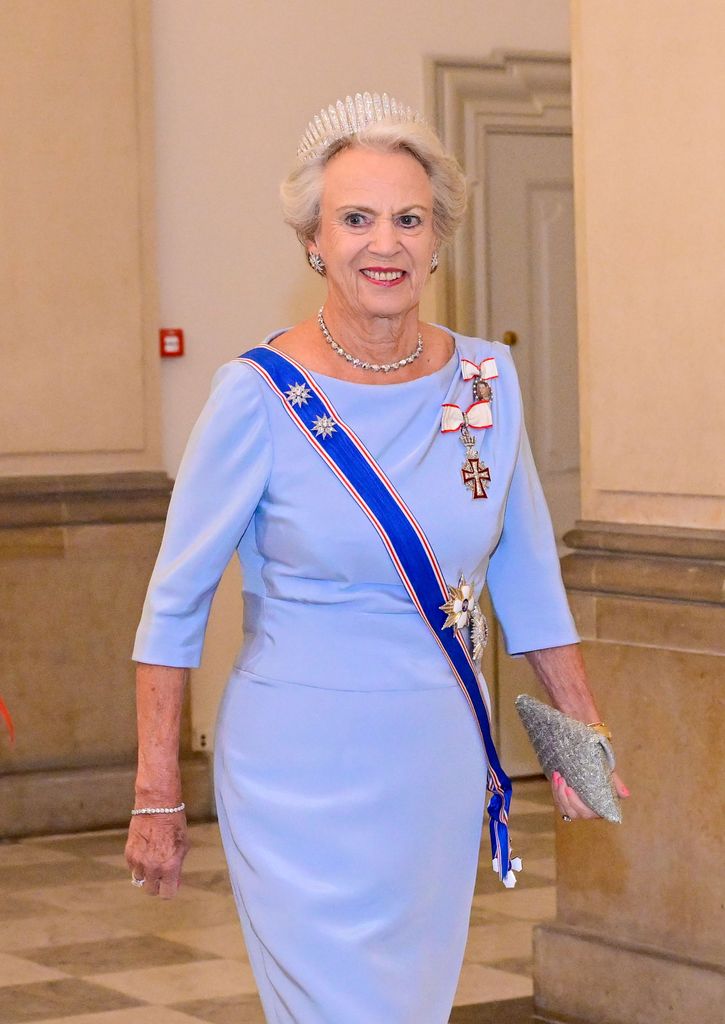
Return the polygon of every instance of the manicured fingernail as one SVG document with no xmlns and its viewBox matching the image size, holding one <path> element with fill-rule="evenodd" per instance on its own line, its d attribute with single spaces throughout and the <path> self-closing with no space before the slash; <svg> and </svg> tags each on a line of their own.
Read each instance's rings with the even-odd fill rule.
<svg viewBox="0 0 725 1024">
<path fill-rule="evenodd" d="M 571 796 L 573 793 L 573 789 L 567 786 L 566 785 L 565 790 L 567 796 Z"/>
<path fill-rule="evenodd" d="M 628 788 L 626 786 L 622 786 L 622 795 L 626 797 L 630 796 L 630 792 Z"/>
<path fill-rule="evenodd" d="M 556 770 L 552 775 L 552 781 L 555 783 L 559 780 L 559 774 Z"/>
</svg>

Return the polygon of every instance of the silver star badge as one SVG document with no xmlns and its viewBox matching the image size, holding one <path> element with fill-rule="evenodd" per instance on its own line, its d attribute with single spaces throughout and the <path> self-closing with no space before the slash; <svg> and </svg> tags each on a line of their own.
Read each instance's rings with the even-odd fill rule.
<svg viewBox="0 0 725 1024">
<path fill-rule="evenodd" d="M 290 386 L 284 396 L 291 406 L 301 406 L 307 403 L 311 395 L 309 388 L 304 382 L 299 382 Z"/>
<path fill-rule="evenodd" d="M 332 417 L 326 415 L 316 417 L 312 424 L 312 428 L 316 435 L 319 437 L 325 438 L 330 436 L 335 432 L 336 428 L 335 422 Z"/>
<path fill-rule="evenodd" d="M 489 628 L 486 618 L 477 601 L 473 605 L 471 612 L 471 616 L 470 637 L 473 657 L 475 661 L 480 661 L 489 638 Z"/>
</svg>

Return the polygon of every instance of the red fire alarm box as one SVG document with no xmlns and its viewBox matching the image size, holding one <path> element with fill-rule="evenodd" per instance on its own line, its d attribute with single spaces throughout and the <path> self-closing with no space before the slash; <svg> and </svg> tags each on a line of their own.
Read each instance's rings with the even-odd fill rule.
<svg viewBox="0 0 725 1024">
<path fill-rule="evenodd" d="M 161 328 L 159 332 L 160 340 L 160 356 L 166 358 L 183 356 L 184 352 L 184 333 L 182 329 L 178 328 Z"/>
</svg>

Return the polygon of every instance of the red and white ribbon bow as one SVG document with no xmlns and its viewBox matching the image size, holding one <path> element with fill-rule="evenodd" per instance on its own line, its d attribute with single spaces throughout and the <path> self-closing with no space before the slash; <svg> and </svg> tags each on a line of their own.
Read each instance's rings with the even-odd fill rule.
<svg viewBox="0 0 725 1024">
<path fill-rule="evenodd" d="M 498 373 L 496 365 L 495 358 L 491 357 L 485 359 L 479 364 L 464 358 L 461 359 L 461 370 L 463 378 L 466 381 L 476 377 L 482 380 L 490 380 L 498 377 Z"/>
<path fill-rule="evenodd" d="M 478 429 L 491 427 L 493 422 L 490 403 L 486 401 L 478 401 L 469 406 L 464 412 L 457 404 L 443 404 L 442 411 L 441 432 L 453 432 L 465 427 Z"/>
</svg>

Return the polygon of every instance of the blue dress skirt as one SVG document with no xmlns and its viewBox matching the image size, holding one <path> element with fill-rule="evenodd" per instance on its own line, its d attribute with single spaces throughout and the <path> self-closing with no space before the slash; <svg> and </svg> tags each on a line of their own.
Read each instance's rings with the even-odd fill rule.
<svg viewBox="0 0 725 1024">
<path fill-rule="evenodd" d="M 215 782 L 221 831 L 247 947 L 267 1019 L 275 1024 L 444 1024 L 448 1021 L 466 942 L 485 800 L 486 760 L 477 724 L 446 662 L 404 589 L 382 542 L 353 500 L 289 419 L 276 396 L 250 367 L 236 361 L 222 368 L 188 445 L 175 486 L 162 545 L 139 626 L 134 658 L 147 663 L 197 667 L 213 592 L 235 548 L 243 568 L 244 642 L 222 700 L 215 742 Z M 527 442 L 515 369 L 507 349 L 497 344 L 456 335 L 452 360 L 433 374 L 402 384 L 355 384 L 313 373 L 339 413 L 366 444 L 419 520 L 451 585 L 463 574 L 479 591 L 487 583 L 510 654 L 572 643 L 578 639 L 564 594 L 551 524 Z M 473 500 L 459 474 L 465 452 L 458 435 L 439 431 L 442 404 L 471 405 L 471 384 L 462 379 L 461 358 L 477 362 L 494 355 L 500 372 L 493 384 L 493 426 L 477 434 L 479 452 L 492 473 L 487 499 Z"/>
</svg>

